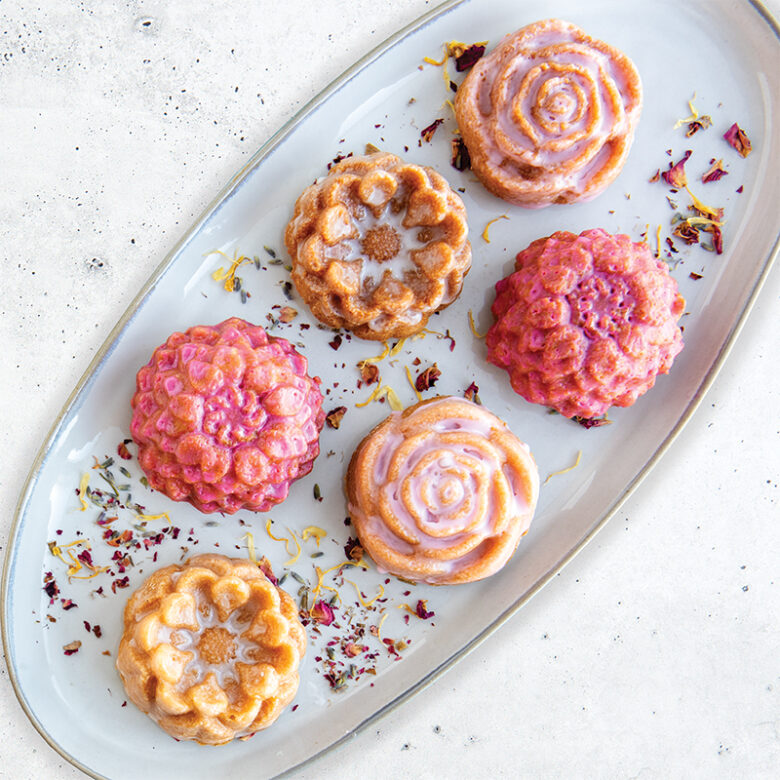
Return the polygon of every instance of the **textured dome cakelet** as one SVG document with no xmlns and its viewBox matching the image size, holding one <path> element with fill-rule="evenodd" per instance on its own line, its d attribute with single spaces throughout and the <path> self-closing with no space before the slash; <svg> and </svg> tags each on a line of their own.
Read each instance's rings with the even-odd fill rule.
<svg viewBox="0 0 780 780">
<path fill-rule="evenodd" d="M 534 23 L 502 39 L 495 49 L 475 64 L 455 95 L 456 120 L 471 159 L 471 168 L 487 189 L 506 201 L 529 208 L 591 200 L 616 179 L 628 155 L 642 108 L 642 89 L 639 74 L 630 59 L 613 47 L 593 38 L 571 23 L 553 19 Z"/>
<path fill-rule="evenodd" d="M 627 235 L 612 235 L 598 228 L 578 235 L 563 231 L 536 241 L 516 256 L 516 271 L 496 284 L 496 298 L 491 309 L 496 320 L 485 338 L 490 362 L 508 371 L 513 389 L 527 400 L 553 408 L 565 416 L 591 418 L 605 413 L 610 406 L 628 406 L 654 385 L 657 374 L 667 373 L 684 344 L 678 322 L 686 305 L 664 261 L 655 259 L 646 243 L 633 243 Z"/>
<path fill-rule="evenodd" d="M 401 412 L 394 412 L 364 438 L 353 455 L 346 476 L 348 511 L 362 545 L 380 569 L 410 580 L 439 584 L 458 584 L 486 578 L 504 566 L 529 528 L 538 497 L 539 481 L 537 467 L 526 445 L 513 435 L 499 418 L 481 406 L 457 397 L 440 397 L 419 403 Z"/>
<path fill-rule="evenodd" d="M 250 735 L 272 724 L 294 697 L 299 684 L 298 667 L 306 647 L 306 636 L 293 598 L 272 583 L 253 562 L 208 553 L 190 559 L 181 566 L 171 565 L 157 571 L 132 595 L 124 611 L 124 629 L 115 663 L 130 700 L 176 739 L 217 745 Z"/>
<path fill-rule="evenodd" d="M 234 317 L 214 326 L 197 326 L 173 335 L 155 350 L 148 364 L 138 371 L 130 432 L 138 447 L 139 462 L 151 487 L 178 501 L 187 501 L 203 512 L 234 513 L 242 509 L 264 511 L 286 499 L 291 482 L 309 473 L 319 450 L 319 433 L 325 421 L 318 379 L 307 375 L 307 360 L 285 339 L 268 336 L 263 328 Z"/>
<path fill-rule="evenodd" d="M 295 286 L 316 317 L 331 328 L 346 328 L 363 339 L 382 340 L 405 337 L 424 329 L 430 315 L 456 300 L 471 263 L 465 205 L 444 178 L 431 168 L 406 163 L 392 154 L 377 153 L 360 157 L 349 157 L 334 165 L 326 176 L 307 188 L 298 199 L 285 233 L 285 243 L 293 263 L 292 278 Z"/>
</svg>

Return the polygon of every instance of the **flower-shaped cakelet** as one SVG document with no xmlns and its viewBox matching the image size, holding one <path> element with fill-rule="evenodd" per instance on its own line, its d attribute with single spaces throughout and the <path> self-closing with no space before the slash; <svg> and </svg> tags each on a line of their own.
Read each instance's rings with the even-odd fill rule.
<svg viewBox="0 0 780 780">
<path fill-rule="evenodd" d="M 529 401 L 549 406 L 563 415 L 590 418 L 604 413 L 612 405 L 627 407 L 654 385 L 658 373 L 667 373 L 684 344 L 678 322 L 686 305 L 664 261 L 655 259 L 646 243 L 633 243 L 627 235 L 612 235 L 599 228 L 576 235 L 565 231 L 537 240 L 516 256 L 516 271 L 496 284 L 496 298 L 491 309 L 496 320 L 485 338 L 490 362 L 508 371 L 513 389 Z"/>
<path fill-rule="evenodd" d="M 411 580 L 439 584 L 456 584 L 482 579 L 498 571 L 507 562 L 530 525 L 539 493 L 538 469 L 526 445 L 513 435 L 501 420 L 483 407 L 458 397 L 438 397 L 394 413 L 367 435 L 353 454 L 345 480 L 349 514 L 362 545 L 380 569 Z"/>
<path fill-rule="evenodd" d="M 345 159 L 333 166 L 327 176 L 308 187 L 296 201 L 293 218 L 286 227 L 285 243 L 292 260 L 292 281 L 316 317 L 330 327 L 348 329 L 361 338 L 376 340 L 404 337 L 424 329 L 430 315 L 455 301 L 472 260 L 464 204 L 442 176 L 430 168 L 406 163 L 392 154 L 376 153 Z"/>
<path fill-rule="evenodd" d="M 628 154 L 642 107 L 641 79 L 631 60 L 615 48 L 593 38 L 571 23 L 555 19 L 537 22 L 505 37 L 491 53 L 476 63 L 457 92 L 455 102 L 457 123 L 471 158 L 472 169 L 488 190 L 507 201 L 530 208 L 589 200 L 603 191 L 618 175 Z"/>
<path fill-rule="evenodd" d="M 306 646 L 306 636 L 295 603 L 287 593 L 275 586 L 253 562 L 209 554 L 188 559 L 182 566 L 171 565 L 154 573 L 130 598 L 124 612 L 124 628 L 116 664 L 129 698 L 173 737 L 215 745 L 250 735 L 272 724 L 294 697 L 299 684 L 298 667 Z"/>
<path fill-rule="evenodd" d="M 132 400 L 131 434 L 138 445 L 138 458 L 151 486 L 176 501 L 188 501 L 202 512 L 234 513 L 242 509 L 264 511 L 286 499 L 291 482 L 309 473 L 319 452 L 318 435 L 325 421 L 318 379 L 307 376 L 307 361 L 286 339 L 269 337 L 262 328 L 234 317 L 216 326 L 196 326 L 183 333 L 175 333 L 153 353 L 150 362 L 137 373 L 137 390 Z"/>
</svg>

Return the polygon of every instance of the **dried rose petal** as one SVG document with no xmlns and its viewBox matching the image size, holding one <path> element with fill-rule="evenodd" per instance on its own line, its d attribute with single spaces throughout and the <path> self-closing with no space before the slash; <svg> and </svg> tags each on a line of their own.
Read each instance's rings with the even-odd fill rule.
<svg viewBox="0 0 780 780">
<path fill-rule="evenodd" d="M 326 422 L 329 427 L 336 429 L 340 427 L 341 421 L 348 409 L 344 406 L 340 406 L 329 412 L 326 416 Z"/>
<path fill-rule="evenodd" d="M 434 617 L 436 613 L 427 610 L 427 600 L 418 600 L 416 607 L 416 613 L 418 617 L 425 620 Z"/>
<path fill-rule="evenodd" d="M 713 237 L 713 243 L 716 253 L 720 255 L 723 253 L 723 242 L 722 233 L 719 226 L 714 224 L 708 226 L 708 230 L 712 233 Z"/>
<path fill-rule="evenodd" d="M 588 418 L 580 416 L 573 416 L 571 419 L 586 429 L 612 424 L 612 420 L 610 420 L 605 417 L 600 417 Z"/>
<path fill-rule="evenodd" d="M 649 179 L 649 183 L 654 183 L 659 181 L 660 179 L 660 169 L 657 169 L 654 175 Z"/>
<path fill-rule="evenodd" d="M 441 372 L 438 368 L 436 363 L 421 372 L 417 377 L 415 382 L 415 386 L 418 392 L 423 392 L 435 385 L 441 375 Z"/>
<path fill-rule="evenodd" d="M 712 125 L 712 118 L 708 115 L 702 115 L 695 120 L 689 123 L 686 132 L 686 137 L 690 137 L 692 136 L 701 130 L 705 130 Z"/>
<path fill-rule="evenodd" d="M 691 272 L 689 273 L 689 277 L 693 280 L 698 280 L 702 278 L 703 278 L 702 275 L 695 272 Z"/>
<path fill-rule="evenodd" d="M 279 321 L 286 324 L 290 322 L 295 319 L 298 314 L 297 310 L 289 306 L 285 306 L 280 309 L 279 314 Z"/>
<path fill-rule="evenodd" d="M 687 220 L 679 223 L 673 231 L 673 235 L 677 236 L 687 243 L 689 245 L 699 243 L 699 229 L 697 226 L 690 224 Z"/>
<path fill-rule="evenodd" d="M 485 53 L 485 45 L 473 44 L 464 50 L 462 53 L 455 57 L 456 67 L 456 72 L 462 72 L 472 67 Z"/>
<path fill-rule="evenodd" d="M 359 561 L 362 559 L 364 551 L 358 540 L 358 539 L 350 537 L 344 547 L 345 555 L 348 560 Z"/>
<path fill-rule="evenodd" d="M 469 386 L 464 392 L 464 398 L 467 400 L 472 401 L 479 404 L 480 403 L 478 392 L 479 394 L 479 388 L 473 381 Z"/>
<path fill-rule="evenodd" d="M 353 156 L 353 152 L 349 152 L 349 153 L 345 155 L 339 154 L 335 157 L 333 159 L 330 163 L 327 164 L 327 170 L 330 170 L 332 166 L 340 162 L 345 159 Z"/>
<path fill-rule="evenodd" d="M 127 444 L 130 443 L 131 439 L 127 439 L 120 443 L 117 447 L 117 452 L 120 458 L 124 460 L 128 460 L 132 458 L 132 456 L 127 447 Z"/>
<path fill-rule="evenodd" d="M 364 363 L 360 365 L 361 379 L 366 385 L 370 385 L 376 382 L 378 382 L 380 374 L 378 367 L 372 363 Z"/>
<path fill-rule="evenodd" d="M 687 150 L 681 159 L 675 164 L 670 166 L 669 170 L 661 173 L 661 176 L 667 184 L 677 189 L 684 188 L 687 184 L 687 179 L 684 168 L 685 164 L 692 154 L 692 150 Z"/>
<path fill-rule="evenodd" d="M 63 646 L 64 655 L 68 656 L 77 653 L 82 644 L 80 640 L 75 640 Z"/>
<path fill-rule="evenodd" d="M 337 350 L 339 349 L 342 343 L 343 339 L 340 334 L 336 334 L 333 340 L 329 342 L 329 345 L 332 349 Z"/>
<path fill-rule="evenodd" d="M 456 170 L 461 171 L 468 170 L 471 166 L 471 162 L 469 153 L 465 144 L 460 136 L 456 136 L 451 142 L 452 146 L 451 164 Z"/>
<path fill-rule="evenodd" d="M 258 566 L 263 573 L 270 582 L 274 585 L 278 585 L 278 578 L 274 575 L 270 561 L 264 556 L 257 563 Z"/>
<path fill-rule="evenodd" d="M 702 175 L 702 182 L 707 183 L 712 181 L 716 181 L 729 173 L 723 167 L 723 162 L 721 158 L 713 163 L 708 171 Z"/>
<path fill-rule="evenodd" d="M 749 139 L 743 130 L 735 122 L 724 135 L 724 139 L 744 158 L 752 151 L 752 145 Z"/>
<path fill-rule="evenodd" d="M 310 613 L 312 619 L 321 625 L 328 626 L 334 621 L 334 612 L 331 606 L 322 600 L 321 600 L 316 602 Z"/>
<path fill-rule="evenodd" d="M 344 645 L 343 651 L 345 655 L 351 658 L 355 657 L 366 649 L 366 645 L 360 645 L 350 642 Z"/>
<path fill-rule="evenodd" d="M 427 142 L 431 142 L 434 135 L 438 127 L 442 124 L 444 120 L 442 118 L 438 118 L 432 123 L 428 126 L 422 130 L 420 134 L 423 140 Z"/>
</svg>

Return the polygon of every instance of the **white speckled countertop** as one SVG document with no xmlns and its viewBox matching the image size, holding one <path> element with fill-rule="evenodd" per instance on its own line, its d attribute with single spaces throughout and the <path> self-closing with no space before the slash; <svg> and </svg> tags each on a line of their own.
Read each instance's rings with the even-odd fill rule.
<svg viewBox="0 0 780 780">
<path fill-rule="evenodd" d="M 591 544 L 511 621 L 439 681 L 344 746 L 294 776 L 312 778 L 437 777 L 777 777 L 780 773 L 780 659 L 778 560 L 780 455 L 779 268 L 775 267 L 728 361 L 697 413 L 659 466 Z M 391 5 L 362 0 L 208 3 L 203 0 L 37 0 L 0 0 L 0 290 L 0 341 L 7 350 L 0 387 L 0 550 L 4 554 L 15 505 L 35 453 L 65 400 L 127 305 L 170 247 L 233 173 L 287 118 L 365 52 L 431 7 L 425 0 L 399 0 Z M 0 662 L 0 778 L 66 778 L 83 776 L 45 744 L 26 719 Z M 780 0 L 766 4 L 780 14 Z"/>
</svg>

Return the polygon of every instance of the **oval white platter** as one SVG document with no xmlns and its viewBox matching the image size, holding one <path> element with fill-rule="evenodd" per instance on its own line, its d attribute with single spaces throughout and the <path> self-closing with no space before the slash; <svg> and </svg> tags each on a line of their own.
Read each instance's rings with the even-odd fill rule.
<svg viewBox="0 0 780 780">
<path fill-rule="evenodd" d="M 259 777 L 283 773 L 335 744 L 429 682 L 509 617 L 592 537 L 658 459 L 695 408 L 713 379 L 778 250 L 780 182 L 770 163 L 780 158 L 780 132 L 774 120 L 780 88 L 778 27 L 757 2 L 606 2 L 473 1 L 443 5 L 377 48 L 284 126 L 233 179 L 167 258 L 131 306 L 69 400 L 34 465 L 15 519 L 3 575 L 3 640 L 13 683 L 25 711 L 47 741 L 72 763 L 94 777 L 215 777 L 215 773 Z M 301 301 L 285 297 L 286 268 L 272 263 L 267 246 L 286 264 L 281 236 L 297 196 L 338 154 L 362 153 L 367 143 L 437 169 L 464 193 L 475 259 L 460 299 L 428 324 L 432 330 L 451 333 L 454 341 L 431 334 L 406 341 L 394 356 L 379 363 L 383 383 L 391 385 L 405 405 L 417 400 L 405 374 L 436 362 L 443 373 L 433 393 L 460 395 L 474 381 L 482 401 L 531 446 L 543 479 L 580 459 L 579 466 L 545 483 L 534 524 L 505 570 L 485 582 L 457 587 L 412 586 L 352 567 L 345 575 L 365 594 L 360 603 L 354 585 L 328 574 L 324 580 L 340 592 L 336 627 L 312 633 L 296 703 L 270 730 L 220 749 L 175 742 L 128 703 L 113 666 L 125 599 L 154 568 L 209 549 L 246 557 L 250 537 L 296 598 L 301 581 L 316 583 L 315 565 L 325 569 L 342 562 L 349 534 L 341 485 L 347 460 L 361 437 L 390 411 L 384 402 L 357 407 L 371 392 L 358 386 L 357 361 L 381 353 L 381 345 L 346 338 L 333 350 L 334 333 L 319 329 Z M 135 372 L 172 331 L 237 316 L 268 326 L 275 307 L 292 306 L 299 315 L 271 330 L 299 345 L 326 392 L 325 408 L 348 407 L 340 429 L 325 428 L 314 472 L 294 485 L 286 502 L 265 515 L 206 516 L 143 488 L 135 461 L 119 459 L 116 446 L 128 435 Z M 512 269 L 514 254 L 535 239 L 555 231 L 599 227 L 655 242 L 656 226 L 662 225 L 662 249 L 687 300 L 684 350 L 653 390 L 629 409 L 610 411 L 611 425 L 587 430 L 514 395 L 504 373 L 485 363 L 485 347 L 468 326 L 469 309 L 480 332 L 488 329 L 494 283 Z M 643 75 L 645 106 L 633 149 L 623 173 L 607 192 L 591 203 L 526 212 L 490 196 L 470 175 L 449 166 L 454 125 L 441 66 L 423 64 L 423 57 L 439 58 L 445 40 L 489 41 L 489 49 L 506 33 L 550 15 L 566 19 L 627 52 Z M 724 252 L 721 256 L 676 240 L 677 254 L 665 252 L 672 214 L 666 185 L 648 179 L 692 148 L 687 168 L 694 192 L 709 205 L 725 207 Z M 109 528 L 133 531 L 134 540 L 162 532 L 162 544 L 128 548 L 134 565 L 120 573 L 110 558 L 117 549 L 104 540 L 99 508 L 90 503 L 83 512 L 75 491 L 86 472 L 91 489 L 108 488 L 92 465 L 113 455 L 112 472 L 149 514 L 170 514 L 143 524 L 127 509 Z M 48 542 L 79 552 L 88 541 L 97 566 L 114 565 L 93 579 L 68 579 L 66 565 L 50 553 Z M 336 675 L 346 672 L 346 684 L 335 692 L 327 680 L 327 640 L 354 634 L 362 623 L 367 651 L 350 660 L 335 646 Z M 246 263 L 238 272 L 249 298 L 226 292 L 211 274 L 227 262 L 213 251 L 259 257 L 262 269 Z M 713 127 L 686 139 L 685 127 L 673 129 L 695 91 L 697 109 L 713 118 Z M 327 531 L 319 549 L 312 538 L 301 542 L 301 555 L 265 534 L 269 516 L 274 536 L 297 537 L 311 524 Z M 749 133 L 755 151 L 743 160 L 721 137 L 735 120 Z M 715 183 L 700 184 L 711 158 L 723 158 L 730 175 Z M 430 143 L 421 140 L 420 131 L 438 118 L 445 119 Z M 436 614 L 424 620 L 408 613 L 420 599 Z M 61 590 L 51 602 L 42 585 L 49 571 Z M 487 242 L 480 236 L 486 224 L 503 213 L 509 218 L 493 224 Z M 67 656 L 62 647 L 80 639 L 79 651 Z M 683 212 L 690 200 L 673 194 Z M 449 63 L 450 78 L 462 80 Z"/>
</svg>

